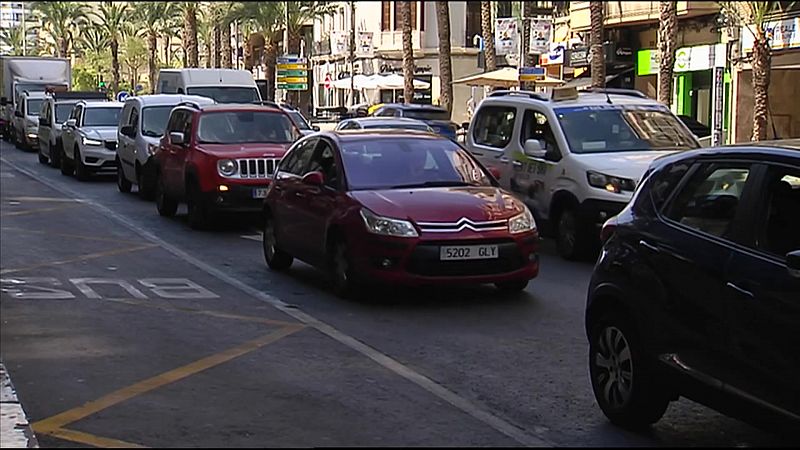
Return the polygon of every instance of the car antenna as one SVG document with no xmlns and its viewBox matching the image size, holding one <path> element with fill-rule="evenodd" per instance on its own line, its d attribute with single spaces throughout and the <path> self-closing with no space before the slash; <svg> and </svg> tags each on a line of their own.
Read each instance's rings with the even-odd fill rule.
<svg viewBox="0 0 800 450">
<path fill-rule="evenodd" d="M 605 94 L 607 99 L 607 103 L 610 104 L 612 104 L 612 102 L 610 98 L 609 94 L 606 88 L 604 87 L 603 86 L 603 91 Z"/>
</svg>

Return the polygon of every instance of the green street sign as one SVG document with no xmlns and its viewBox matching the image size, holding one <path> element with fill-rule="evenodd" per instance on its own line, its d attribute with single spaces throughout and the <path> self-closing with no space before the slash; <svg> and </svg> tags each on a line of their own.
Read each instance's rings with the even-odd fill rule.
<svg viewBox="0 0 800 450">
<path fill-rule="evenodd" d="M 277 87 L 278 89 L 293 90 L 307 90 L 309 85 L 305 84 L 298 84 L 296 83 L 294 84 L 278 83 Z"/>
<path fill-rule="evenodd" d="M 278 70 L 278 76 L 281 77 L 306 77 L 307 75 L 307 71 L 305 70 Z"/>
</svg>

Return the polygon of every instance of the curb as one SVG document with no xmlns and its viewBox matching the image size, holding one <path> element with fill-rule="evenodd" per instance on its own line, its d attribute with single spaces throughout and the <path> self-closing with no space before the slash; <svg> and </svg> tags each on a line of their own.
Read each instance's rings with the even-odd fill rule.
<svg viewBox="0 0 800 450">
<path fill-rule="evenodd" d="M 21 404 L 17 398 L 16 393 L 5 366 L 0 361 L 0 445 L 5 448 L 11 447 L 16 448 L 39 448 L 38 442 L 31 428 Z"/>
</svg>

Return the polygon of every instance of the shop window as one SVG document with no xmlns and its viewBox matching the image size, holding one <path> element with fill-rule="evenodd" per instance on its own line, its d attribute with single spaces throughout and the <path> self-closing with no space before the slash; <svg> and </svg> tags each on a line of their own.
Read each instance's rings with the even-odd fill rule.
<svg viewBox="0 0 800 450">
<path fill-rule="evenodd" d="M 473 41 L 475 35 L 481 34 L 481 11 L 480 2 L 470 1 L 466 3 L 466 20 L 465 24 L 466 34 L 466 47 L 473 48 L 479 47 Z"/>
<path fill-rule="evenodd" d="M 382 8 L 381 31 L 389 31 L 391 28 L 391 6 L 392 2 L 386 1 L 382 1 Z"/>
<path fill-rule="evenodd" d="M 507 18 L 512 17 L 512 1 L 496 1 L 497 7 L 497 18 Z"/>
<path fill-rule="evenodd" d="M 401 14 L 400 9 L 401 1 L 394 1 L 394 14 L 395 18 L 394 29 L 396 31 L 402 31 Z M 416 21 L 417 11 L 417 2 L 415 1 L 410 2 L 411 6 L 411 26 L 412 30 L 416 30 L 417 19 Z"/>
</svg>

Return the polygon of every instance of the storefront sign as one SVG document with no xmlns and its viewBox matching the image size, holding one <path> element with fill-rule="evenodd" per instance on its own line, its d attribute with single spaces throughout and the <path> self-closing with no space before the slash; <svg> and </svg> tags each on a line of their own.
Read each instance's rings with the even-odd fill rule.
<svg viewBox="0 0 800 450">
<path fill-rule="evenodd" d="M 564 64 L 564 57 L 567 44 L 563 42 L 558 42 L 556 43 L 550 43 L 549 51 L 541 55 L 540 60 L 540 65 L 547 65 Z"/>
<path fill-rule="evenodd" d="M 496 21 L 496 32 L 495 39 L 496 55 L 507 55 L 517 53 L 518 30 L 516 18 L 498 18 Z"/>
<path fill-rule="evenodd" d="M 684 72 L 709 70 L 715 67 L 725 67 L 726 63 L 726 45 L 723 44 L 679 48 L 676 52 L 675 59 L 674 72 Z M 653 75 L 658 73 L 660 61 L 658 50 L 652 49 L 650 50 L 642 50 L 637 53 L 637 65 L 636 72 L 638 76 L 649 75 Z"/>
<path fill-rule="evenodd" d="M 585 67 L 589 65 L 589 49 L 586 47 L 577 47 L 566 51 L 566 58 L 568 62 L 568 67 Z"/>
<path fill-rule="evenodd" d="M 548 19 L 531 19 L 530 24 L 529 54 L 542 54 L 548 52 L 551 38 L 552 28 L 552 20 Z"/>
<path fill-rule="evenodd" d="M 800 18 L 794 18 L 770 22 L 766 24 L 765 29 L 767 36 L 770 40 L 770 47 L 774 50 L 793 48 L 800 48 Z M 740 34 L 741 38 L 742 51 L 745 53 L 751 52 L 753 47 L 754 35 L 752 27 L 743 27 Z"/>
<path fill-rule="evenodd" d="M 724 97 L 724 67 L 715 67 L 713 70 L 713 82 L 712 97 L 713 107 L 711 125 L 712 136 L 711 145 L 716 146 L 722 144 L 723 121 Z"/>
</svg>

